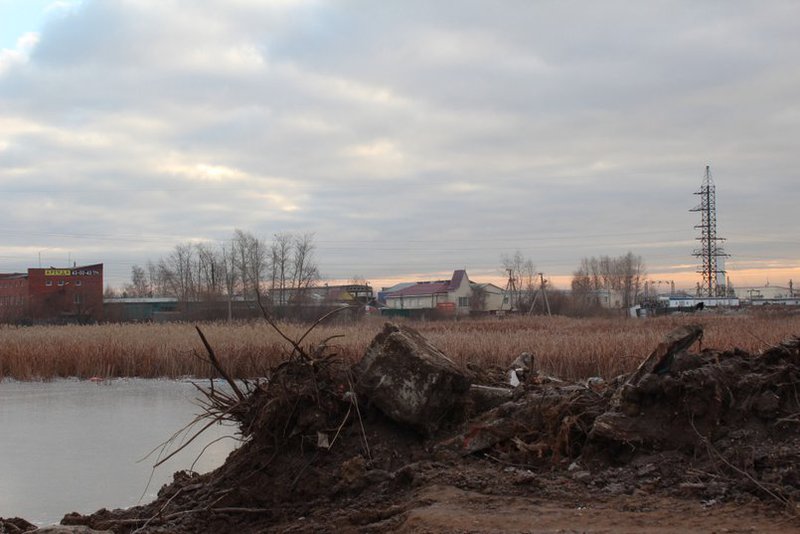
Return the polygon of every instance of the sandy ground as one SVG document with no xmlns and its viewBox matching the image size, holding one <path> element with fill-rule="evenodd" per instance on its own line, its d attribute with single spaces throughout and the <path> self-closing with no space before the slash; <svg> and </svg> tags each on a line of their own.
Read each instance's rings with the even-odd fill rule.
<svg viewBox="0 0 800 534">
<path fill-rule="evenodd" d="M 569 503 L 554 502 L 533 497 L 490 496 L 449 486 L 432 486 L 421 490 L 417 496 L 418 505 L 407 512 L 407 517 L 397 530 L 403 533 L 578 533 L 644 533 L 708 532 L 729 533 L 760 532 L 793 533 L 800 531 L 800 522 L 758 503 L 740 505 L 730 504 L 710 504 L 697 501 L 657 496 L 624 496 Z"/>
</svg>

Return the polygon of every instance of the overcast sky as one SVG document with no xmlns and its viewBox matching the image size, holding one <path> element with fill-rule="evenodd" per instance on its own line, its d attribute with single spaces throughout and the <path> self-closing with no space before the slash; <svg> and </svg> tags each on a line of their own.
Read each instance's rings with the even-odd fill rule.
<svg viewBox="0 0 800 534">
<path fill-rule="evenodd" d="M 584 255 L 642 254 L 653 278 L 679 280 L 679 286 L 694 286 L 696 205 L 705 165 L 710 164 L 717 188 L 719 235 L 725 237 L 733 283 L 786 285 L 790 277 L 800 281 L 800 241 L 797 218 L 800 195 L 800 3 L 793 1 L 504 1 L 102 0 L 66 1 L 0 0 L 0 272 L 19 271 L 30 266 L 104 262 L 111 285 L 123 285 L 132 265 L 160 257 L 183 241 L 223 242 L 237 227 L 267 238 L 278 232 L 315 232 L 321 271 L 330 280 L 362 275 L 375 282 L 446 277 L 456 268 L 466 268 L 473 279 L 486 282 L 499 275 L 500 255 L 519 249 L 562 286 Z"/>
</svg>

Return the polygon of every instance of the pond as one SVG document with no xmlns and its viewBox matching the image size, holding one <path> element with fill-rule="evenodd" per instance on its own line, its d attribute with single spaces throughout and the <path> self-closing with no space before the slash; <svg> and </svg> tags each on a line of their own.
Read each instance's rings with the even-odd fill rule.
<svg viewBox="0 0 800 534">
<path fill-rule="evenodd" d="M 197 392 L 189 381 L 133 379 L 100 381 L 60 380 L 48 382 L 0 381 L 0 517 L 22 517 L 38 525 L 57 523 L 68 512 L 90 513 L 100 508 L 122 508 L 153 500 L 162 485 L 172 480 L 172 472 L 193 467 L 196 472 L 205 472 L 220 466 L 237 443 L 233 426 L 215 424 L 178 454 L 156 469 L 152 469 L 160 450 L 143 460 L 148 453 L 192 421 L 201 410 L 194 402 Z M 194 435 L 191 431 L 178 437 L 185 440 Z M 176 449 L 176 443 L 161 457 Z"/>
</svg>

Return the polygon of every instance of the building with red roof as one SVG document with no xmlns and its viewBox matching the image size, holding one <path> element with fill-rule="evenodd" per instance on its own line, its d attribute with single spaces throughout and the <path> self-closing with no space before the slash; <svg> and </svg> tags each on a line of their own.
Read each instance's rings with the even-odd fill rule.
<svg viewBox="0 0 800 534">
<path fill-rule="evenodd" d="M 423 316 L 428 314 L 445 315 L 465 315 L 471 312 L 480 312 L 493 311 L 492 306 L 499 307 L 502 303 L 502 290 L 500 290 L 500 299 L 499 304 L 496 298 L 475 299 L 476 292 L 485 291 L 484 284 L 475 284 L 471 282 L 465 270 L 455 270 L 450 280 L 424 281 L 408 284 L 402 284 L 399 289 L 381 294 L 387 315 Z M 489 297 L 495 297 L 493 292 Z"/>
</svg>

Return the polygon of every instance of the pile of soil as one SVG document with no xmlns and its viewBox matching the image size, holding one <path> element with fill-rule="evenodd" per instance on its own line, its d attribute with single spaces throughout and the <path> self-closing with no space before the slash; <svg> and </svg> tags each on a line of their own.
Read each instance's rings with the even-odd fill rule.
<svg viewBox="0 0 800 534">
<path fill-rule="evenodd" d="M 798 337 L 758 354 L 706 350 L 690 352 L 703 331 L 695 325 L 673 333 L 630 375 L 605 382 L 567 383 L 537 374 L 534 369 L 519 370 L 520 386 L 498 389 L 503 372 L 463 373 L 474 386 L 453 401 L 444 413 L 430 413 L 436 424 L 422 429 L 390 418 L 358 387 L 363 369 L 319 352 L 297 354 L 271 371 L 265 379 L 249 385 L 239 396 L 206 392 L 210 413 L 236 419 L 246 440 L 219 469 L 205 475 L 182 471 L 149 504 L 128 509 L 65 516 L 61 523 L 122 532 L 309 532 L 328 531 L 383 532 L 390 530 L 413 532 L 545 531 L 568 527 L 582 530 L 655 531 L 672 526 L 705 529 L 725 524 L 741 528 L 745 510 L 749 527 L 796 530 L 800 484 L 800 341 Z M 389 331 L 422 337 L 406 327 L 388 326 L 369 350 L 376 350 Z M 488 402 L 476 402 L 474 385 L 495 386 L 481 390 L 496 396 Z M 650 513 L 656 524 L 635 527 L 641 513 Z M 669 519 L 664 507 L 689 516 Z"/>
<path fill-rule="evenodd" d="M 16 517 L 12 518 L 4 518 L 0 517 L 0 534 L 15 534 L 25 532 L 30 532 L 36 530 L 36 526 L 32 524 L 24 519 Z"/>
</svg>

